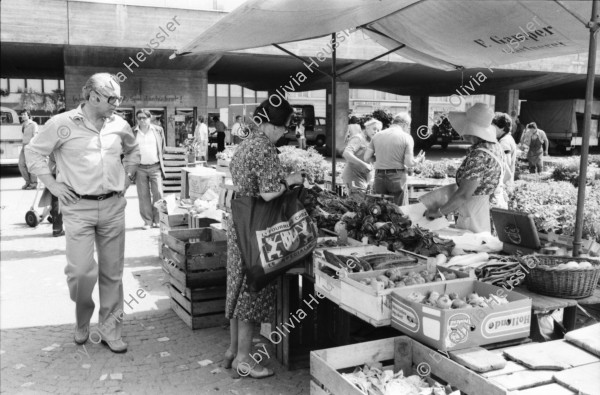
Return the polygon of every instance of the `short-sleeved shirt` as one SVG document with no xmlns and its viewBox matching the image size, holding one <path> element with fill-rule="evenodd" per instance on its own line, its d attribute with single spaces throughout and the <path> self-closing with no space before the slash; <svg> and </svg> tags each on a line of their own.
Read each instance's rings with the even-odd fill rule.
<svg viewBox="0 0 600 395">
<path fill-rule="evenodd" d="M 22 139 L 23 145 L 27 145 L 36 134 L 37 134 L 38 130 L 38 124 L 32 120 L 28 120 L 22 124 L 23 139 L 22 137 Z"/>
<path fill-rule="evenodd" d="M 350 185 L 354 182 L 357 187 L 362 188 L 366 188 L 368 185 L 370 172 L 358 168 L 350 162 L 347 162 L 343 172 L 342 177 L 345 183 Z M 343 152 L 348 152 L 353 154 L 362 161 L 364 161 L 364 157 L 368 144 L 363 135 L 354 135 L 348 142 Z"/>
<path fill-rule="evenodd" d="M 391 127 L 380 132 L 373 136 L 370 146 L 376 157 L 375 168 L 379 170 L 388 169 L 404 169 L 412 166 L 413 156 L 414 141 L 411 135 L 403 131 L 401 127 L 393 125 Z"/>
<path fill-rule="evenodd" d="M 233 183 L 238 189 L 236 194 L 239 198 L 248 196 L 257 197 L 262 193 L 271 193 L 281 191 L 281 181 L 283 178 L 283 171 L 276 147 L 268 138 L 265 134 L 259 131 L 254 131 L 236 149 L 230 164 L 230 169 Z"/>
<path fill-rule="evenodd" d="M 517 146 L 515 141 L 510 133 L 504 136 L 499 140 L 499 144 L 500 144 L 505 156 L 508 165 L 511 170 L 511 173 L 514 177 L 516 166 L 517 150 Z"/>
<path fill-rule="evenodd" d="M 466 157 L 457 171 L 456 176 L 457 185 L 460 186 L 463 180 L 475 180 L 479 181 L 479 185 L 474 194 L 475 196 L 486 195 L 492 195 L 499 184 L 502 170 L 500 163 L 488 153 L 477 148 L 483 148 L 488 150 L 494 154 L 498 159 L 503 160 L 503 156 L 502 149 L 499 143 L 492 143 L 484 141 L 474 145 L 469 149 Z"/>
<path fill-rule="evenodd" d="M 521 142 L 529 147 L 528 157 L 542 155 L 544 151 L 542 144 L 545 144 L 546 150 L 548 149 L 548 145 L 549 143 L 546 135 L 544 131 L 540 129 L 537 129 L 537 133 L 526 130 L 522 137 Z M 532 140 L 536 140 L 533 145 Z"/>
</svg>

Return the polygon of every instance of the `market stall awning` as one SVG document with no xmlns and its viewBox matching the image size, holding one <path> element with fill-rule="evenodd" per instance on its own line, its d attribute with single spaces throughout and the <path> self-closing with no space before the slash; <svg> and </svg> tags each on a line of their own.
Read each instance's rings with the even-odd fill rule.
<svg viewBox="0 0 600 395">
<path fill-rule="evenodd" d="M 177 52 L 181 54 L 192 53 L 213 53 L 247 49 L 326 36 L 332 33 L 358 28 L 389 50 L 404 45 L 397 53 L 406 58 L 428 66 L 450 70 L 458 68 L 489 67 L 568 54 L 588 52 L 589 32 L 585 27 L 591 13 L 592 2 L 587 0 L 564 1 L 544 0 L 483 1 L 475 0 L 442 1 L 438 0 L 302 0 L 252 0 L 243 4 Z"/>
</svg>

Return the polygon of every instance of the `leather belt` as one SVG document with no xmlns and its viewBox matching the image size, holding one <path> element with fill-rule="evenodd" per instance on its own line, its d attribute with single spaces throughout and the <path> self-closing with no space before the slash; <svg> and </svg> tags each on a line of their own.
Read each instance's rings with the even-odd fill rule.
<svg viewBox="0 0 600 395">
<path fill-rule="evenodd" d="M 96 200 L 101 201 L 109 198 L 113 196 L 118 194 L 118 192 L 109 192 L 109 193 L 101 195 L 77 195 L 79 198 L 89 200 Z"/>
<path fill-rule="evenodd" d="M 160 164 L 160 162 L 155 162 L 157 163 L 149 164 L 141 164 L 138 166 L 147 166 L 145 167 L 155 166 Z"/>
<path fill-rule="evenodd" d="M 377 174 L 378 173 L 382 173 L 386 174 L 391 173 L 403 172 L 406 170 L 404 169 L 376 169 Z"/>
</svg>

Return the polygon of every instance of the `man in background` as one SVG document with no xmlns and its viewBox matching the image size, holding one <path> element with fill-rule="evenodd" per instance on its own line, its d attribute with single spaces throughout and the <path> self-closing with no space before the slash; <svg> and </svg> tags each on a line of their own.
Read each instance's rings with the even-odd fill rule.
<svg viewBox="0 0 600 395">
<path fill-rule="evenodd" d="M 521 149 L 528 147 L 527 157 L 530 173 L 539 173 L 543 172 L 543 157 L 544 155 L 548 156 L 549 142 L 544 130 L 538 129 L 536 122 L 532 122 L 527 125 L 526 130 L 521 140 Z"/>
<path fill-rule="evenodd" d="M 163 131 L 151 123 L 152 114 L 147 110 L 141 109 L 136 112 L 136 117 L 138 124 L 133 131 L 136 137 L 136 141 L 139 147 L 141 159 L 135 175 L 136 185 L 139 202 L 139 212 L 145 224 L 141 227 L 145 230 L 159 227 L 159 214 L 158 209 L 153 205 L 163 197 L 162 186 L 162 179 L 164 175 L 163 153 L 166 146 Z"/>
<path fill-rule="evenodd" d="M 219 116 L 215 116 L 213 119 L 217 135 L 217 151 L 220 152 L 225 151 L 226 126 L 220 119 Z"/>
<path fill-rule="evenodd" d="M 242 117 L 238 115 L 238 116 L 235 117 L 235 122 L 232 127 L 231 129 L 231 133 L 233 140 L 233 144 L 237 144 L 241 143 L 243 133 L 241 121 Z"/>
<path fill-rule="evenodd" d="M 375 178 L 373 188 L 375 194 L 389 194 L 394 196 L 394 204 L 401 205 L 407 204 L 406 188 L 407 176 L 407 171 L 412 168 L 424 158 L 420 155 L 415 159 L 413 155 L 414 141 L 409 131 L 410 129 L 411 117 L 406 113 L 401 113 L 395 116 L 390 127 L 374 135 L 365 153 L 364 161 L 368 163 L 375 157 Z"/>
<path fill-rule="evenodd" d="M 29 190 L 37 188 L 37 177 L 29 171 L 26 163 L 25 152 L 25 147 L 29 144 L 31 140 L 38 132 L 38 124 L 31 119 L 30 111 L 24 110 L 19 114 L 22 120 L 22 132 L 23 136 L 22 141 L 23 145 L 20 153 L 18 165 L 21 174 L 25 182 L 21 189 L 27 189 Z"/>
</svg>

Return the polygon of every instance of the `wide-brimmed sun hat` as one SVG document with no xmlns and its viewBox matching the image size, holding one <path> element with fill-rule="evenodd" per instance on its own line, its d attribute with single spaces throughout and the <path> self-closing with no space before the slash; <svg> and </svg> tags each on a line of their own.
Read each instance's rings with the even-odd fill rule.
<svg viewBox="0 0 600 395">
<path fill-rule="evenodd" d="M 491 124 L 494 117 L 494 113 L 490 107 L 483 103 L 477 103 L 465 112 L 450 112 L 448 118 L 452 126 L 461 136 L 470 135 L 478 137 L 489 142 L 496 142 L 496 128 Z"/>
</svg>

